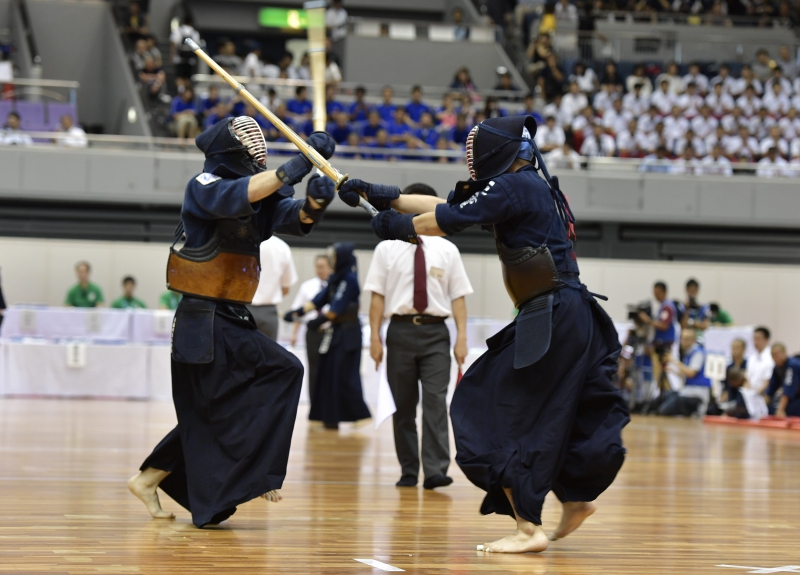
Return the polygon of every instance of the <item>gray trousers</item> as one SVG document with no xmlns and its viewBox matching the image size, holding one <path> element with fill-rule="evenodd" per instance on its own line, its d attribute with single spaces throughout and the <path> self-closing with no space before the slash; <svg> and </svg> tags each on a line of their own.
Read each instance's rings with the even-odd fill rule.
<svg viewBox="0 0 800 575">
<path fill-rule="evenodd" d="M 275 305 L 251 305 L 247 307 L 252 314 L 256 323 L 258 330 L 274 341 L 277 341 L 279 322 L 277 313 L 277 309 Z"/>
<path fill-rule="evenodd" d="M 387 376 L 397 409 L 393 417 L 393 425 L 396 450 L 403 476 L 418 477 L 420 464 L 419 445 L 416 421 L 417 406 L 419 402 L 419 382 L 422 389 L 422 465 L 425 478 L 440 474 L 446 475 L 450 462 L 448 420 L 446 396 L 450 378 L 451 361 L 449 332 L 445 324 L 418 325 L 392 321 L 389 326 L 387 334 Z"/>
</svg>

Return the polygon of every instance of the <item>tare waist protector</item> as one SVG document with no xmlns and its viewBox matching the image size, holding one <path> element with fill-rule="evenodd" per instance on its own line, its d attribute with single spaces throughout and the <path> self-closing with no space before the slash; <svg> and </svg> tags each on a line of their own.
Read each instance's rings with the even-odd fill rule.
<svg viewBox="0 0 800 575">
<path fill-rule="evenodd" d="M 503 277 L 506 289 L 514 304 L 518 309 L 526 302 L 538 296 L 554 289 L 559 285 L 559 278 L 554 261 L 549 249 L 544 245 L 537 248 L 527 247 L 513 249 L 505 246 L 497 240 L 497 251 L 501 261 Z"/>
<path fill-rule="evenodd" d="M 219 220 L 211 241 L 198 248 L 183 248 L 178 250 L 171 246 L 167 269 L 167 289 L 186 295 L 218 301 L 245 304 L 251 303 L 259 284 L 260 266 L 259 254 L 260 238 L 251 218 L 239 220 Z"/>
</svg>

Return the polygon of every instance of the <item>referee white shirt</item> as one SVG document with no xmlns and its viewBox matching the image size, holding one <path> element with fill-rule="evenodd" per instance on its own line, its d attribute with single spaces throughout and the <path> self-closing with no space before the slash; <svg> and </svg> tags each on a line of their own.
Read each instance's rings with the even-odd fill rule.
<svg viewBox="0 0 800 575">
<path fill-rule="evenodd" d="M 328 281 L 323 281 L 316 276 L 302 283 L 291 305 L 291 309 L 297 309 L 303 306 L 319 294 L 322 289 L 328 285 Z M 302 316 L 299 320 L 301 323 L 306 324 L 310 321 L 318 317 L 318 312 L 314 310 Z M 330 306 L 327 305 L 322 308 L 323 313 L 327 311 Z"/>
<path fill-rule="evenodd" d="M 446 317 L 452 315 L 452 300 L 468 295 L 474 291 L 464 268 L 458 248 L 451 242 L 443 238 L 424 236 L 422 245 L 425 256 L 427 279 L 428 307 L 424 310 L 415 310 L 413 306 L 414 292 L 414 259 L 417 246 L 403 241 L 389 240 L 379 243 L 374 252 L 363 289 L 385 296 L 384 315 L 387 319 L 394 315 L 411 315 L 422 314 Z"/>
<path fill-rule="evenodd" d="M 277 305 L 282 301 L 284 294 L 298 279 L 290 248 L 284 241 L 274 235 L 260 244 L 260 258 L 261 270 L 258 287 L 252 302 L 253 306 Z"/>
<path fill-rule="evenodd" d="M 770 382 L 775 365 L 771 353 L 771 346 L 767 345 L 761 352 L 757 350 L 747 357 L 747 363 L 746 374 L 748 381 L 748 386 L 759 393 L 763 393 Z"/>
</svg>

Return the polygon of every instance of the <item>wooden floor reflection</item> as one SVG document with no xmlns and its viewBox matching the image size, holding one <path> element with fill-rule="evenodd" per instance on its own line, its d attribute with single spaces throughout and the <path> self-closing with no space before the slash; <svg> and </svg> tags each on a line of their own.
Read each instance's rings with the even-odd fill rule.
<svg viewBox="0 0 800 575">
<path fill-rule="evenodd" d="M 127 492 L 125 482 L 156 442 L 175 423 L 171 405 L 161 403 L 0 399 L 0 502 L 4 516 L 0 526 L 0 572 L 85 574 L 108 573 L 239 573 L 352 574 L 384 572 L 354 560 L 371 559 L 414 573 L 517 573 L 550 574 L 746 573 L 752 570 L 719 565 L 771 568 L 799 564 L 800 432 L 703 426 L 699 421 L 638 418 L 625 430 L 629 457 L 615 485 L 599 501 L 600 509 L 575 535 L 554 544 L 543 555 L 497 556 L 475 552 L 475 545 L 507 534 L 514 527 L 510 518 L 478 515 L 482 495 L 453 465 L 454 486 L 434 492 L 393 487 L 399 475 L 389 423 L 376 432 L 371 425 L 332 432 L 309 426 L 301 407 L 281 504 L 250 501 L 219 529 L 194 529 L 186 512 L 164 496 L 164 507 L 179 514 L 176 522 L 150 520 L 143 506 Z M 559 511 L 556 500 L 548 500 L 544 517 L 546 528 L 555 526 Z"/>
</svg>

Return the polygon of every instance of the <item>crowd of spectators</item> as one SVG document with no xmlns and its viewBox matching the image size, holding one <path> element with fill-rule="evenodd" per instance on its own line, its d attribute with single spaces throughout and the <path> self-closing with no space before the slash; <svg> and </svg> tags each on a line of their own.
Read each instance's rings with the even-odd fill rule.
<svg viewBox="0 0 800 575">
<path fill-rule="evenodd" d="M 759 326 L 753 330 L 751 353 L 747 353 L 748 343 L 739 337 L 732 341 L 729 354 L 730 360 L 716 390 L 707 374 L 705 332 L 712 326 L 732 327 L 734 321 L 717 303 L 703 304 L 699 298 L 700 283 L 694 278 L 687 280 L 685 299 L 670 299 L 666 282 L 655 282 L 653 289 L 655 307 L 646 301 L 631 307 L 630 318 L 633 324 L 627 336 L 620 361 L 619 372 L 620 388 L 629 396 L 631 405 L 640 412 L 671 416 L 724 415 L 745 419 L 759 419 L 769 414 L 781 417 L 800 416 L 800 359 L 789 357 L 783 343 L 770 344 L 771 333 L 767 327 Z"/>
<path fill-rule="evenodd" d="M 60 118 L 59 126 L 56 131 L 57 136 L 52 139 L 47 138 L 43 141 L 65 147 L 78 148 L 87 147 L 88 141 L 85 131 L 79 126 L 74 123 L 73 117 L 69 114 L 63 114 Z M 0 133 L 0 146 L 32 146 L 35 142 L 31 135 L 21 129 L 21 118 L 19 113 L 11 110 L 6 117 Z"/>
</svg>

